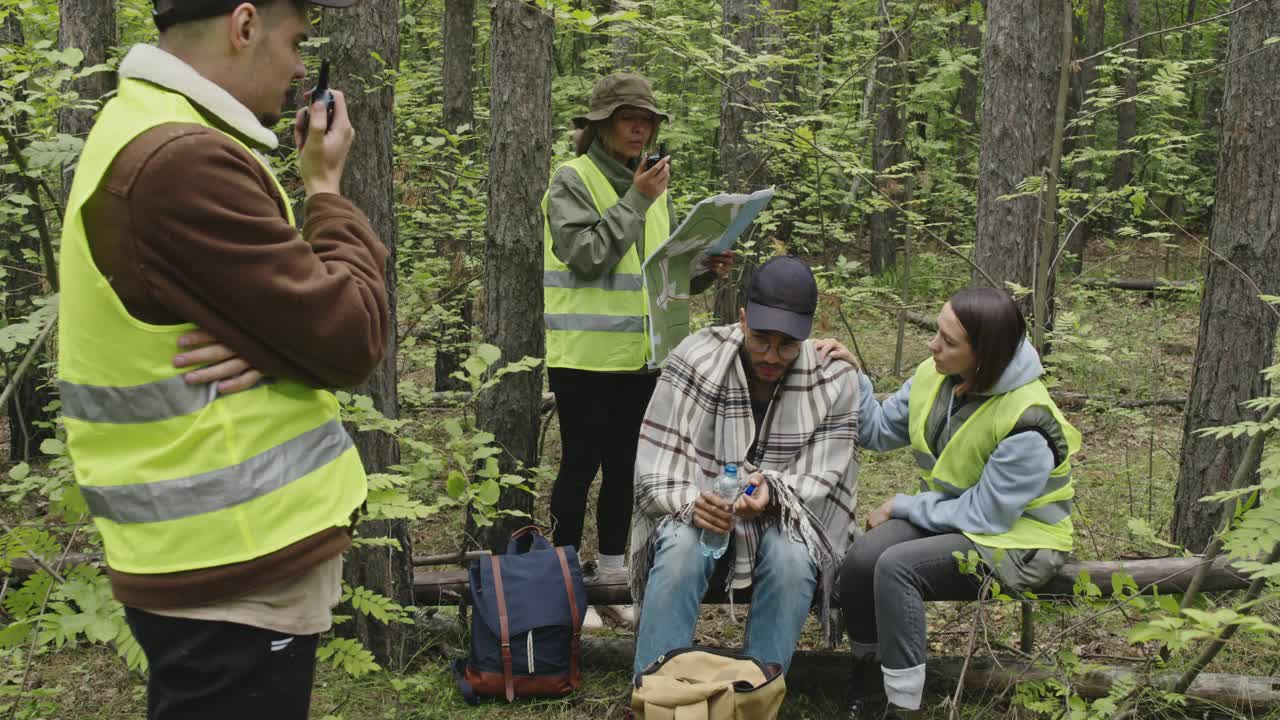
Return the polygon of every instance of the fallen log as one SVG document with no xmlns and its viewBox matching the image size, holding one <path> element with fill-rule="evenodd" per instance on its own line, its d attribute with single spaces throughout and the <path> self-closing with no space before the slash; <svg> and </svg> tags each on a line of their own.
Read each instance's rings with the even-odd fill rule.
<svg viewBox="0 0 1280 720">
<path fill-rule="evenodd" d="M 1195 288 L 1200 283 L 1193 281 L 1178 281 L 1143 279 L 1116 278 L 1110 279 L 1084 278 L 1075 282 L 1086 287 L 1136 291 L 1153 292 L 1157 289 L 1164 290 L 1186 290 Z"/>
<path fill-rule="evenodd" d="M 963 676 L 964 687 L 970 691 L 1004 694 L 1021 683 L 1034 682 L 1062 675 L 1056 668 L 1013 657 L 975 657 L 969 659 L 966 669 L 964 657 L 935 657 L 929 659 L 926 667 L 928 687 L 942 694 L 949 694 Z M 1208 673 L 1202 673 L 1185 694 L 1194 701 L 1251 712 L 1263 712 L 1280 705 L 1280 678 Z M 847 686 L 850 659 L 846 651 L 801 651 L 796 653 L 786 680 L 789 690 L 841 698 Z M 1106 696 L 1115 683 L 1135 679 L 1145 685 L 1162 690 L 1170 690 L 1180 675 L 1174 671 L 1145 676 L 1137 667 L 1095 666 L 1085 672 L 1079 672 L 1070 677 L 1071 688 L 1081 696 L 1091 699 Z M 633 663 L 634 640 L 630 638 L 603 637 L 585 633 L 581 643 L 583 666 L 596 671 L 630 671 Z M 465 648 L 465 634 L 459 621 L 437 615 L 418 621 L 423 634 L 444 649 Z"/>
<path fill-rule="evenodd" d="M 1147 399 L 1137 399 L 1101 396 L 1094 396 L 1084 393 L 1060 391 L 1054 391 L 1050 393 L 1055 403 L 1062 407 L 1079 407 L 1091 401 L 1124 408 L 1169 407 L 1183 409 L 1187 401 L 1186 397 L 1170 397 Z"/>
<path fill-rule="evenodd" d="M 1202 560 L 1197 557 L 1102 561 L 1070 561 L 1038 594 L 1048 600 L 1074 595 L 1073 589 L 1082 572 L 1086 572 L 1103 597 L 1111 597 L 1113 590 L 1111 578 L 1114 573 L 1128 572 L 1143 594 L 1173 594 L 1185 591 Z M 415 602 L 420 606 L 457 604 L 468 595 L 468 575 L 466 571 L 421 571 L 415 571 L 414 582 Z M 590 604 L 628 604 L 632 602 L 627 572 L 613 571 L 584 576 L 584 584 Z M 1249 577 L 1231 567 L 1227 558 L 1218 558 L 1213 563 L 1205 582 L 1204 591 L 1244 590 L 1249 584 Z M 703 601 L 713 603 L 728 602 L 722 591 L 711 589 Z M 734 602 L 749 602 L 750 588 L 734 592 Z"/>
<path fill-rule="evenodd" d="M 412 565 L 416 567 L 467 563 L 473 560 L 481 559 L 491 555 L 490 550 L 479 550 L 476 551 L 417 556 L 412 557 Z"/>
</svg>

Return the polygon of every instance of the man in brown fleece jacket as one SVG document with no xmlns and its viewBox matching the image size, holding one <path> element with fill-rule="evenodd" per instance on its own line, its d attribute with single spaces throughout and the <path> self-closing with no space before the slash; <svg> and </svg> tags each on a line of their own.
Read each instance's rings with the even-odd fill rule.
<svg viewBox="0 0 1280 720">
<path fill-rule="evenodd" d="M 245 389 L 264 377 L 295 380 L 315 388 L 351 386 L 363 380 L 380 362 L 388 345 L 389 317 L 385 279 L 387 252 L 363 212 L 340 194 L 340 181 L 354 135 L 340 91 L 331 127 L 320 102 L 312 108 L 307 139 L 295 130 L 305 196 L 305 221 L 301 234 L 287 219 L 286 203 L 269 171 L 253 153 L 276 149 L 275 125 L 289 86 L 306 75 L 298 49 L 310 27 L 303 0 L 156 0 L 160 47 L 135 46 L 120 65 L 120 78 L 141 81 L 187 98 L 208 124 L 167 122 L 142 133 L 121 149 L 80 211 L 92 259 L 132 318 L 160 327 L 192 322 L 202 330 L 181 337 L 174 362 L 191 384 L 218 381 L 222 393 Z M 307 718 L 318 633 L 328 630 L 341 590 L 341 555 L 350 543 L 350 528 L 332 527 L 266 555 L 245 562 L 181 572 L 150 574 L 109 570 L 114 593 L 126 606 L 129 621 L 150 662 L 149 717 L 155 720 L 174 718 Z M 346 8 L 359 0 L 308 0 L 317 5 Z"/>
</svg>

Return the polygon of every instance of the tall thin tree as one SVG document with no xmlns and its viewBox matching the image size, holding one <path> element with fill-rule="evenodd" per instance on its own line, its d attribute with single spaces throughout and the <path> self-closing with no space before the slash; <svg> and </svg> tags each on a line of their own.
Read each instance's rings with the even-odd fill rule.
<svg viewBox="0 0 1280 720">
<path fill-rule="evenodd" d="M 473 59 L 475 44 L 475 0 L 446 0 L 442 29 L 443 39 L 442 80 L 444 96 L 442 110 L 444 128 L 451 133 L 459 133 L 465 126 L 467 137 L 458 146 L 459 158 L 466 158 L 475 151 L 474 132 L 474 80 Z M 470 271 L 467 266 L 471 237 L 460 233 L 447 232 L 437 240 L 438 255 L 448 259 L 450 266 L 447 285 L 456 300 L 457 317 L 441 328 L 435 363 L 435 390 L 463 390 L 465 383 L 451 375 L 460 368 L 473 317 Z"/>
<path fill-rule="evenodd" d="M 741 70 L 728 75 L 720 97 L 719 170 L 724 189 L 733 192 L 745 192 L 767 187 L 771 182 L 764 145 L 751 139 L 760 130 L 766 106 L 780 96 L 778 78 L 771 77 L 768 71 Z M 732 44 L 725 49 L 725 61 L 731 65 L 774 51 L 782 43 L 782 30 L 770 5 L 756 0 L 722 0 L 722 36 Z M 714 312 L 721 323 L 737 322 L 740 283 L 724 282 L 717 287 Z M 739 262 L 740 271 L 744 277 L 750 273 L 749 264 Z M 784 12 L 790 6 L 779 2 L 776 12 Z"/>
<path fill-rule="evenodd" d="M 326 13 L 321 29 L 330 41 L 323 52 L 333 63 L 331 86 L 345 93 L 357 137 L 346 166 L 342 192 L 367 214 L 372 224 L 390 251 L 387 263 L 387 281 L 392 323 L 385 360 L 370 378 L 353 392 L 370 396 L 376 409 L 389 418 L 398 417 L 396 349 L 396 264 L 397 228 L 395 212 L 394 161 L 394 79 L 400 57 L 399 2 L 368 2 L 339 13 Z M 381 592 L 401 604 L 412 604 L 411 544 L 405 521 L 371 521 L 359 525 L 359 534 L 366 537 L 389 536 L 399 541 L 399 548 L 371 547 L 354 550 L 343 575 L 351 586 L 362 586 Z M 354 632 L 380 661 L 399 662 L 405 625 L 388 626 L 358 615 Z M 360 432 L 353 435 L 367 472 L 378 473 L 399 462 L 399 447 L 395 439 L 381 432 Z"/>
<path fill-rule="evenodd" d="M 1117 105 L 1117 134 L 1116 149 L 1126 151 L 1117 156 L 1111 181 L 1111 187 L 1115 190 L 1131 183 L 1135 162 L 1135 156 L 1132 145 L 1132 138 L 1136 135 L 1138 114 L 1135 99 L 1138 93 L 1138 86 L 1141 73 L 1139 64 L 1133 63 L 1126 69 L 1125 82 L 1124 101 Z M 1121 10 L 1121 23 L 1125 41 L 1131 44 L 1125 47 L 1136 59 L 1141 57 L 1140 43 L 1133 42 L 1141 35 L 1140 0 L 1124 0 Z"/>
<path fill-rule="evenodd" d="M 489 180 L 488 214 L 486 235 L 484 328 L 487 341 L 501 349 L 504 363 L 546 353 L 542 316 L 543 230 L 541 203 L 550 171 L 551 117 L 552 20 L 533 3 L 513 0 L 491 0 L 491 60 Z M 508 375 L 497 389 L 484 393 L 477 406 L 478 425 L 495 436 L 497 444 L 506 451 L 498 458 L 504 471 L 514 470 L 518 462 L 530 467 L 536 461 L 543 372 L 539 370 Z M 478 534 L 480 544 L 497 552 L 505 547 L 507 537 L 522 520 L 509 517 Z M 526 492 L 507 488 L 499 499 L 500 507 L 532 512 L 532 497 Z"/>
<path fill-rule="evenodd" d="M 1199 430 L 1256 418 L 1258 414 L 1245 408 L 1243 402 L 1269 392 L 1260 371 L 1274 362 L 1274 342 L 1278 324 L 1277 307 L 1267 305 L 1258 295 L 1280 295 L 1280 181 L 1274 169 L 1280 164 L 1280 94 L 1275 93 L 1274 80 L 1280 73 L 1280 53 L 1263 50 L 1267 40 L 1280 34 L 1280 0 L 1236 0 L 1232 6 L 1240 11 L 1231 20 L 1224 98 L 1220 115 L 1222 131 L 1215 195 L 1216 205 L 1200 316 L 1199 339 L 1194 359 L 1191 393 L 1187 406 L 1172 528 L 1173 539 L 1196 552 L 1205 546 L 1220 522 L 1219 504 L 1199 503 L 1201 496 L 1230 487 L 1230 476 L 1240 459 L 1249 438 L 1220 440 L 1200 435 Z"/>
<path fill-rule="evenodd" d="M 953 31 L 953 53 L 971 52 L 980 55 L 982 40 L 981 28 L 977 18 L 973 18 L 973 3 L 969 0 L 953 0 L 955 9 L 964 11 L 965 21 Z M 977 126 L 978 93 L 978 73 L 966 67 L 961 72 L 961 86 L 957 91 L 955 107 L 956 114 L 971 127 Z"/>
<path fill-rule="evenodd" d="M 1060 0 L 989 0 L 987 4 L 987 31 L 984 43 L 984 75 L 982 97 L 982 129 L 976 238 L 972 261 L 998 283 L 1013 282 L 1028 289 L 1033 285 L 1036 240 L 1041 219 L 1039 198 L 1033 195 L 1009 200 L 1001 197 L 1017 193 L 1017 186 L 1029 177 L 1041 177 L 1049 166 L 1053 137 L 1062 37 L 1062 8 Z M 974 282 L 986 282 L 982 274 L 974 271 Z"/>
<path fill-rule="evenodd" d="M 904 84 L 905 66 L 910 54 L 910 30 L 893 27 L 893 3 L 889 0 L 879 0 L 878 5 L 881 26 L 878 47 L 885 48 L 877 59 L 874 94 L 872 101 L 875 120 L 872 148 L 872 164 L 881 201 L 890 200 L 895 204 L 877 210 L 870 216 L 870 268 L 872 273 L 880 274 L 895 266 L 895 257 L 899 244 L 901 212 L 897 209 L 905 199 L 906 184 L 901 178 L 885 177 L 890 169 L 900 165 L 906 160 L 906 125 L 900 92 Z"/>
<path fill-rule="evenodd" d="M 1106 0 L 1089 0 L 1088 12 L 1080 48 L 1080 57 L 1089 58 L 1103 50 L 1106 18 Z M 1087 220 L 1078 223 L 1073 220 L 1069 225 L 1064 243 L 1067 258 L 1064 264 L 1067 270 L 1075 276 L 1081 272 L 1090 227 Z M 1078 113 L 1085 110 L 1089 92 L 1098 76 L 1097 69 L 1098 58 L 1082 62 L 1074 80 L 1075 100 L 1073 104 Z M 1078 161 L 1070 168 L 1071 188 L 1085 198 L 1092 192 L 1093 183 L 1089 161 Z M 1078 127 L 1072 134 L 1072 150 L 1082 148 L 1094 139 L 1084 137 L 1088 130 Z M 1084 218 L 1089 206 L 1087 199 L 1082 199 L 1072 203 L 1071 216 L 1076 219 Z"/>
</svg>

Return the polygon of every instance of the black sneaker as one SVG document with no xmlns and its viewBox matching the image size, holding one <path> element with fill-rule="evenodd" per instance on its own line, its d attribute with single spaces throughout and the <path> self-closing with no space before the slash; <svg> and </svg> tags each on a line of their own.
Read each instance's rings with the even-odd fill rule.
<svg viewBox="0 0 1280 720">
<path fill-rule="evenodd" d="M 921 720 L 924 713 L 920 710 L 910 710 L 902 708 L 887 703 L 881 720 Z"/>
<path fill-rule="evenodd" d="M 882 713 L 887 701 L 883 692 L 882 674 L 878 662 L 871 660 L 863 660 L 855 659 L 852 663 L 848 688 L 848 720 L 880 720 Z"/>
<path fill-rule="evenodd" d="M 876 696 L 864 696 L 852 698 L 848 704 L 847 715 L 848 720 L 881 720 L 886 701 L 883 695 Z"/>
</svg>

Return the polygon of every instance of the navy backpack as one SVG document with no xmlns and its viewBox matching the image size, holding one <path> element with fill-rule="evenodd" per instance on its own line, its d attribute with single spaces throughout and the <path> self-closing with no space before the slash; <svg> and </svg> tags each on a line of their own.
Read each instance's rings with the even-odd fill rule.
<svg viewBox="0 0 1280 720">
<path fill-rule="evenodd" d="M 505 553 L 473 561 L 469 573 L 472 610 L 470 657 L 454 661 L 454 674 L 466 702 L 476 705 L 480 696 L 505 697 L 509 703 L 517 697 L 561 697 L 580 687 L 580 637 L 582 620 L 587 604 L 577 552 L 573 546 L 553 547 L 536 527 L 526 527 L 513 534 Z"/>
</svg>

